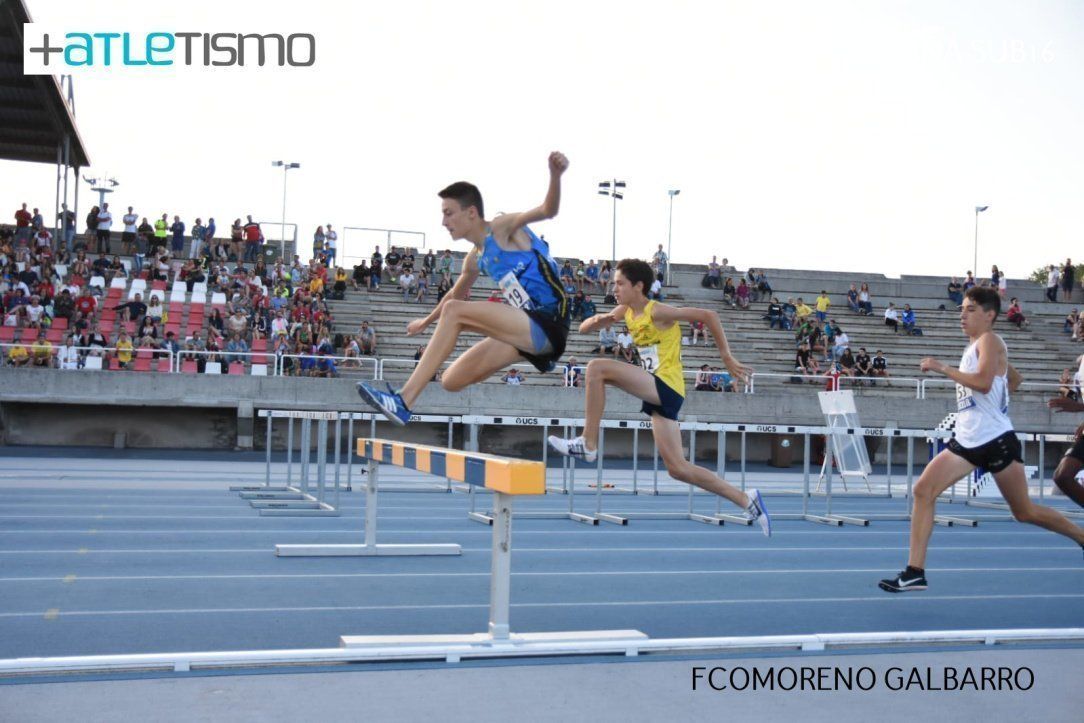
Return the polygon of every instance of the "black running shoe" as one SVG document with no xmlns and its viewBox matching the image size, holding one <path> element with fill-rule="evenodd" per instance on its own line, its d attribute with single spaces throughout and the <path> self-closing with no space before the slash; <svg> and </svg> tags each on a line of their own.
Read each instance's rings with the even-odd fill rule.
<svg viewBox="0 0 1084 723">
<path fill-rule="evenodd" d="M 913 572 L 906 568 L 893 579 L 887 579 L 879 581 L 879 587 L 885 591 L 894 593 L 926 590 L 928 586 L 927 581 L 923 573 Z"/>
</svg>

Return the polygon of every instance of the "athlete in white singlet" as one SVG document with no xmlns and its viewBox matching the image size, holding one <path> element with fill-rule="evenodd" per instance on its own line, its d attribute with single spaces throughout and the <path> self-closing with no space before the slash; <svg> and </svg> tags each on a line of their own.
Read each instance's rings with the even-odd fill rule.
<svg viewBox="0 0 1084 723">
<path fill-rule="evenodd" d="M 994 288 L 972 287 L 965 295 L 960 314 L 961 327 L 971 342 L 962 356 L 959 368 L 953 368 L 932 357 L 922 359 L 919 366 L 923 372 L 938 372 L 957 383 L 957 416 L 954 439 L 928 464 L 914 487 L 908 566 L 893 579 L 880 580 L 879 586 L 890 593 L 924 590 L 928 587 L 924 568 L 937 497 L 950 486 L 977 468 L 982 468 L 992 475 L 1016 520 L 1034 524 L 1069 537 L 1084 548 L 1084 530 L 1053 509 L 1034 504 L 1029 497 L 1020 445 L 1008 416 L 1009 393 L 1020 385 L 1021 377 L 1009 363 L 1006 345 L 991 329 L 1000 311 L 1000 297 Z"/>
</svg>

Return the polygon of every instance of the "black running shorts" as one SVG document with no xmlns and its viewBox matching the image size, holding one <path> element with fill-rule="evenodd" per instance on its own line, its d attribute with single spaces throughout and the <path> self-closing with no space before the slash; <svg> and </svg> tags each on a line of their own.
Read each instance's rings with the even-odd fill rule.
<svg viewBox="0 0 1084 723">
<path fill-rule="evenodd" d="M 992 474 L 996 474 L 1007 468 L 1014 462 L 1023 462 L 1021 445 L 1014 432 L 1010 431 L 1005 433 L 986 443 L 974 448 L 966 448 L 959 444 L 955 438 L 951 439 L 947 445 L 947 449 L 953 453 L 963 458 L 975 467 L 983 469 Z"/>
</svg>

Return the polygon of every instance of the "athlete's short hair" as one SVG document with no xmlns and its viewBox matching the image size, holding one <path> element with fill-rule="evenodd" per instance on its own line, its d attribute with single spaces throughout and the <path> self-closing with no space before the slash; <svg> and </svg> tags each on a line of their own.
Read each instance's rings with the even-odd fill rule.
<svg viewBox="0 0 1084 723">
<path fill-rule="evenodd" d="M 642 286 L 642 293 L 647 296 L 655 279 L 653 270 L 649 264 L 643 260 L 631 258 L 627 258 L 622 260 L 617 264 L 617 268 L 633 288 L 639 282 Z"/>
<path fill-rule="evenodd" d="M 480 217 L 484 218 L 484 208 L 482 196 L 478 188 L 474 185 L 468 182 L 460 181 L 451 184 L 439 192 L 438 196 L 443 199 L 452 199 L 458 202 L 462 209 L 466 209 L 471 206 L 475 207 Z"/>
<path fill-rule="evenodd" d="M 970 299 L 980 306 L 985 311 L 991 311 L 995 312 L 995 317 L 1000 314 L 1000 296 L 998 291 L 991 287 L 985 287 L 973 286 L 965 294 L 965 299 Z"/>
</svg>

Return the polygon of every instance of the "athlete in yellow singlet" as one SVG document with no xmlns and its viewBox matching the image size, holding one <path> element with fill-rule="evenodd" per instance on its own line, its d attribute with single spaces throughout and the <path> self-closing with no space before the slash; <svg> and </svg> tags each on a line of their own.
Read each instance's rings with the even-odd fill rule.
<svg viewBox="0 0 1084 723">
<path fill-rule="evenodd" d="M 642 400 L 642 412 L 650 416 L 656 447 L 671 477 L 722 496 L 742 508 L 749 517 L 757 521 L 766 536 L 771 534 L 770 518 L 756 489 L 743 492 L 705 468 L 690 463 L 683 454 L 678 417 L 685 398 L 685 386 L 681 356 L 681 322 L 702 322 L 714 339 L 723 362 L 735 378 L 745 382 L 751 372 L 731 354 L 719 317 L 714 311 L 690 307 L 676 307 L 649 300 L 646 294 L 654 279 L 651 267 L 643 260 L 625 259 L 618 263 L 614 278 L 617 306 L 610 312 L 596 315 L 582 322 L 578 331 L 589 334 L 623 320 L 639 352 L 640 367 L 616 360 L 594 359 L 586 367 L 586 418 L 582 436 L 571 439 L 549 436 L 549 444 L 560 453 L 590 462 L 597 458 L 598 431 L 605 405 L 606 384 L 615 386 Z"/>
</svg>

